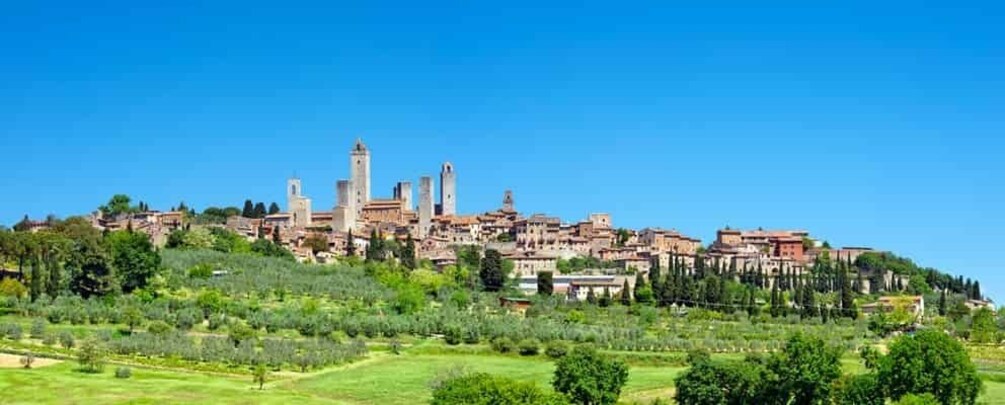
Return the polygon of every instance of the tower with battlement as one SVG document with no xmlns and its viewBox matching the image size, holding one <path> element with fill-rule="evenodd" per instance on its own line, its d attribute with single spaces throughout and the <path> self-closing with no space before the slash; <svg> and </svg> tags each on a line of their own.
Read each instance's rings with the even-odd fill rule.
<svg viewBox="0 0 1005 405">
<path fill-rule="evenodd" d="M 393 198 L 402 202 L 405 210 L 408 211 L 412 211 L 416 208 L 413 204 L 412 182 L 398 182 L 393 189 Z"/>
<path fill-rule="evenodd" d="M 361 217 L 362 209 L 371 198 L 370 167 L 370 152 L 360 138 L 357 140 L 350 153 L 350 180 L 352 183 L 354 206 L 356 210 L 356 218 Z"/>
<path fill-rule="evenodd" d="M 442 166 L 440 176 L 441 181 L 440 196 L 440 214 L 445 216 L 452 215 L 456 215 L 457 211 L 456 206 L 456 174 L 453 165 L 449 162 L 445 162 Z"/>
<path fill-rule="evenodd" d="M 356 227 L 357 218 L 357 212 L 355 194 L 352 180 L 339 180 L 336 185 L 336 205 L 333 210 L 332 221 L 332 229 L 341 232 L 346 232 Z"/>
</svg>

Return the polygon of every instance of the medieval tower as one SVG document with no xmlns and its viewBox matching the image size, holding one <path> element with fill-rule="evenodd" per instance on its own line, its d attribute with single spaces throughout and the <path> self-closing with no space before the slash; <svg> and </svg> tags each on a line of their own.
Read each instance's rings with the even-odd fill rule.
<svg viewBox="0 0 1005 405">
<path fill-rule="evenodd" d="M 442 166 L 440 177 L 441 182 L 440 195 L 440 213 L 445 216 L 452 215 L 456 215 L 456 174 L 453 165 L 449 162 L 445 162 Z"/>
<path fill-rule="evenodd" d="M 433 182 L 431 177 L 427 176 L 422 176 L 419 181 L 419 191 L 418 234 L 419 239 L 425 238 L 432 224 L 432 219 L 434 215 L 433 196 Z"/>
<path fill-rule="evenodd" d="M 333 211 L 333 223 L 332 228 L 337 231 L 346 232 L 356 227 L 357 215 L 353 183 L 349 180 L 338 180 L 336 187 L 336 205 Z"/>
<path fill-rule="evenodd" d="M 368 149 L 363 143 L 361 139 L 358 138 L 350 154 L 350 180 L 352 184 L 352 188 L 355 194 L 354 199 L 357 218 L 362 217 L 362 210 L 366 203 L 370 201 L 371 192 L 370 181 L 370 154 Z"/>
<path fill-rule="evenodd" d="M 287 188 L 287 212 L 290 216 L 290 224 L 294 227 L 303 227 L 311 224 L 311 200 L 303 196 L 301 180 L 297 178 L 289 178 Z"/>
<path fill-rule="evenodd" d="M 413 204 L 412 182 L 398 182 L 393 189 L 393 198 L 402 202 L 405 211 L 411 211 L 415 210 L 415 206 Z"/>
</svg>

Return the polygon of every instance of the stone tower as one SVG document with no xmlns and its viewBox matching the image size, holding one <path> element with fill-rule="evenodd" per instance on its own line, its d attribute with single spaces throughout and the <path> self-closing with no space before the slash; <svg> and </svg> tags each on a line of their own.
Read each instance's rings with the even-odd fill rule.
<svg viewBox="0 0 1005 405">
<path fill-rule="evenodd" d="M 371 192 L 370 183 L 370 153 L 361 139 L 357 139 L 355 144 L 350 154 L 350 179 L 355 195 L 355 206 L 357 217 L 361 217 L 362 213 L 362 209 L 366 203 L 370 201 Z"/>
<path fill-rule="evenodd" d="M 297 178 L 289 178 L 287 188 L 287 212 L 290 216 L 289 224 L 294 227 L 303 227 L 311 224 L 311 200 L 303 196 L 301 180 Z"/>
<path fill-rule="evenodd" d="M 357 213 L 355 202 L 355 198 L 352 181 L 348 180 L 338 180 L 336 187 L 336 206 L 333 211 L 333 221 L 332 228 L 337 231 L 346 232 L 356 227 Z"/>
<path fill-rule="evenodd" d="M 441 215 L 456 215 L 456 174 L 453 166 L 450 162 L 446 162 L 442 165 L 440 177 L 441 179 L 440 199 Z"/>
<path fill-rule="evenodd" d="M 502 204 L 502 209 L 505 211 L 511 212 L 515 211 L 515 208 L 513 194 L 511 190 L 507 190 L 504 192 L 504 196 Z"/>
<path fill-rule="evenodd" d="M 403 202 L 404 208 L 407 211 L 412 211 L 416 208 L 413 204 L 412 182 L 398 182 L 395 187 L 393 195 L 395 199 Z"/>
<path fill-rule="evenodd" d="M 302 191 L 301 180 L 297 178 L 289 178 L 287 184 L 287 212 L 292 214 L 296 206 L 296 201 L 301 195 Z"/>
<path fill-rule="evenodd" d="M 432 224 L 432 218 L 434 214 L 433 197 L 433 182 L 431 177 L 427 176 L 422 176 L 419 182 L 419 209 L 418 216 L 419 220 L 418 227 L 418 237 L 421 239 L 426 237 Z"/>
</svg>

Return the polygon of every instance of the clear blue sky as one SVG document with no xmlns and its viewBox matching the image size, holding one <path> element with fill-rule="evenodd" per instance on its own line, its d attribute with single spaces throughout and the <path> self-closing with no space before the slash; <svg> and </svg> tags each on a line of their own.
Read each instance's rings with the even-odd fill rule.
<svg viewBox="0 0 1005 405">
<path fill-rule="evenodd" d="M 459 210 L 474 213 L 499 207 L 503 189 L 513 188 L 519 209 L 577 220 L 594 211 L 611 212 L 617 226 L 671 226 L 709 241 L 718 227 L 804 228 L 834 244 L 875 246 L 910 256 L 920 263 L 978 279 L 996 297 L 1005 297 L 1001 252 L 1005 190 L 1002 135 L 1005 128 L 1005 9 L 997 2 L 840 2 L 825 7 L 806 2 L 691 2 L 691 6 L 670 6 L 670 2 L 547 2 L 504 2 L 504 7 L 469 1 L 438 3 L 316 2 L 158 2 L 172 5 L 143 6 L 138 2 L 53 2 L 6 3 L 0 13 L 0 157 L 6 170 L 0 180 L 0 223 L 12 224 L 26 213 L 34 217 L 86 213 L 115 193 L 126 193 L 164 210 L 182 200 L 200 209 L 208 205 L 239 205 L 246 199 L 283 202 L 285 177 L 297 172 L 319 211 L 333 205 L 335 179 L 347 177 L 347 152 L 357 136 L 372 148 L 374 194 L 389 197 L 394 181 L 436 174 L 442 161 L 453 160 L 459 175 Z"/>
</svg>

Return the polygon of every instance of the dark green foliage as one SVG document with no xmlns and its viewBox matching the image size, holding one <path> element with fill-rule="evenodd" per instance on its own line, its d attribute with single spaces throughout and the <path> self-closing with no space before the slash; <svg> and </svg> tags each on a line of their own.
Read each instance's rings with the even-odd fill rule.
<svg viewBox="0 0 1005 405">
<path fill-rule="evenodd" d="M 836 347 L 827 346 L 823 340 L 798 333 L 790 338 L 782 352 L 778 353 L 770 358 L 768 362 L 768 368 L 776 376 L 778 380 L 770 380 L 769 384 L 775 392 L 776 397 L 786 403 L 793 401 L 797 404 L 821 403 L 829 397 L 832 384 L 841 374 L 840 362 L 841 350 Z"/>
<path fill-rule="evenodd" d="M 575 348 L 572 352 L 556 361 L 556 368 L 553 383 L 555 390 L 568 396 L 573 403 L 587 405 L 609 405 L 617 403 L 621 390 L 627 381 L 628 375 L 628 368 L 623 362 L 611 359 L 601 354 L 591 347 L 580 346 Z"/>
<path fill-rule="evenodd" d="M 877 376 L 871 373 L 854 376 L 843 376 L 837 383 L 833 395 L 833 405 L 885 405 L 885 399 L 882 388 L 879 384 Z"/>
<path fill-rule="evenodd" d="M 276 202 L 272 202 L 269 206 L 268 211 L 268 215 L 273 215 L 277 214 L 281 212 L 280 208 Z"/>
<path fill-rule="evenodd" d="M 536 384 L 483 373 L 476 373 L 459 376 L 446 380 L 434 388 L 431 404 L 436 405 L 553 405 L 568 404 L 567 400 L 560 395 L 540 389 Z"/>
<path fill-rule="evenodd" d="M 405 245 L 401 251 L 401 265 L 406 268 L 412 270 L 417 269 L 416 260 L 416 248 L 415 243 L 413 239 L 410 234 L 406 237 Z"/>
<path fill-rule="evenodd" d="M 626 278 L 623 284 L 622 289 L 619 295 L 619 299 L 621 304 L 625 306 L 630 306 L 632 302 L 631 299 L 631 289 Z"/>
<path fill-rule="evenodd" d="M 118 231 L 110 234 L 106 239 L 111 260 L 111 264 L 120 280 L 122 291 L 128 293 L 137 289 L 144 288 L 159 269 L 161 261 L 160 255 L 156 252 L 148 237 L 144 234 L 125 231 Z"/>
<path fill-rule="evenodd" d="M 957 404 L 967 405 L 974 404 L 982 388 L 982 383 L 973 364 L 970 360 L 962 344 L 944 333 L 933 330 L 923 330 L 913 335 L 905 335 L 898 338 L 889 346 L 889 353 L 879 361 L 879 382 L 894 400 L 898 400 L 908 394 L 932 393 L 941 403 L 948 405 Z"/>
<path fill-rule="evenodd" d="M 365 256 L 366 262 L 374 262 L 383 261 L 385 258 L 385 250 L 384 241 L 375 228 L 371 233 Z"/>
<path fill-rule="evenodd" d="M 71 291 L 85 298 L 93 296 L 102 296 L 112 292 L 115 288 L 114 278 L 107 255 L 97 241 L 87 240 L 76 241 L 66 266 L 70 269 L 71 277 L 70 287 Z"/>
<path fill-rule="evenodd" d="M 503 269 L 503 261 L 500 253 L 494 249 L 485 250 L 485 256 L 481 263 L 479 275 L 483 288 L 487 291 L 495 292 L 502 289 L 506 279 L 506 275 Z"/>
<path fill-rule="evenodd" d="M 292 261 L 294 257 L 290 251 L 283 247 L 278 245 L 274 242 L 266 239 L 258 239 L 250 245 L 251 252 L 264 256 L 280 258 Z"/>
<path fill-rule="evenodd" d="M 764 368 L 755 363 L 747 362 L 724 362 L 712 361 L 707 356 L 691 363 L 691 367 L 675 379 L 676 394 L 674 398 L 681 405 L 757 404 L 764 390 L 762 376 Z"/>
<path fill-rule="evenodd" d="M 537 274 L 537 294 L 543 296 L 549 296 L 553 294 L 553 273 L 549 271 L 544 271 Z"/>
</svg>

